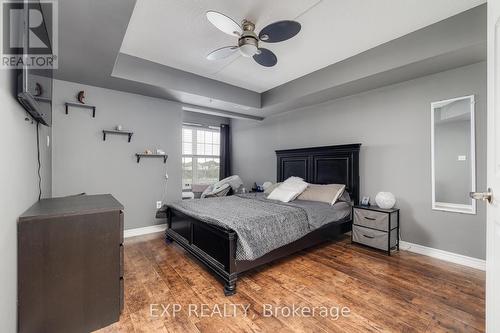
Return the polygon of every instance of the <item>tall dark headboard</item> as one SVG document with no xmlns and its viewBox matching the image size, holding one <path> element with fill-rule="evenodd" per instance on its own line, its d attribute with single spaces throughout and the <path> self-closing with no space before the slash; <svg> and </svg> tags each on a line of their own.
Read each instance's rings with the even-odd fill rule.
<svg viewBox="0 0 500 333">
<path fill-rule="evenodd" d="M 359 174 L 359 153 L 361 144 L 343 145 L 282 150 L 276 150 L 277 162 L 277 181 L 280 182 L 292 176 L 300 177 L 309 183 L 316 184 L 345 184 L 348 192 L 355 203 L 359 202 L 360 185 Z"/>
</svg>

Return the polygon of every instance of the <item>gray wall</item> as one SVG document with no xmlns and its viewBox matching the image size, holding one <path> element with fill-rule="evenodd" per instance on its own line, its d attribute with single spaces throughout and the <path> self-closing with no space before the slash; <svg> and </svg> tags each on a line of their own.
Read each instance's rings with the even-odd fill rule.
<svg viewBox="0 0 500 333">
<path fill-rule="evenodd" d="M 84 192 L 89 194 L 112 193 L 125 207 L 125 229 L 148 226 L 165 222 L 155 219 L 156 201 L 173 201 L 181 198 L 181 134 L 182 112 L 180 104 L 159 99 L 62 81 L 55 81 L 53 124 L 53 196 L 61 196 Z M 97 106 L 96 118 L 92 118 L 90 110 L 70 108 L 69 115 L 64 114 L 64 102 L 73 101 L 79 90 L 85 90 L 88 104 Z M 161 159 L 143 159 L 137 164 L 134 153 L 157 148 L 164 150 L 170 157 L 165 165 Z M 109 135 L 105 141 L 102 140 L 102 129 L 113 129 L 118 124 L 135 132 L 130 144 L 124 136 Z M 164 180 L 168 168 L 168 183 Z"/>
<path fill-rule="evenodd" d="M 276 180 L 276 160 L 274 150 L 292 148 L 362 142 L 360 173 L 361 181 L 361 194 L 374 198 L 379 191 L 389 191 L 394 193 L 398 200 L 397 205 L 401 208 L 402 240 L 478 258 L 485 258 L 485 231 L 486 223 L 485 206 L 480 202 L 475 216 L 431 210 L 430 102 L 466 95 L 476 94 L 477 189 L 486 189 L 486 62 L 475 64 L 409 81 L 268 118 L 262 122 L 232 120 L 233 164 L 234 173 L 240 175 L 249 187 L 255 181 Z"/>
<path fill-rule="evenodd" d="M 36 151 L 36 125 L 25 121 L 27 115 L 14 96 L 15 78 L 12 72 L 5 70 L 0 70 L 0 101 L 2 117 L 2 127 L 0 145 L 3 156 L 0 166 L 0 210 L 1 214 L 0 253 L 0 332 L 16 332 L 17 264 L 17 218 L 38 199 L 38 185 Z M 40 126 L 40 130 L 43 186 L 44 196 L 50 195 L 50 178 L 50 149 L 46 145 L 46 138 L 50 133 L 50 128 Z"/>
</svg>

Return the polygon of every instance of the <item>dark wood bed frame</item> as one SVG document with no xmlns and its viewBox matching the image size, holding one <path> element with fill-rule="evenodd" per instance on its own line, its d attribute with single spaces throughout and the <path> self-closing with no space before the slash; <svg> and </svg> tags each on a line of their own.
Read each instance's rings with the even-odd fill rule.
<svg viewBox="0 0 500 333">
<path fill-rule="evenodd" d="M 352 220 L 350 216 L 340 221 L 330 223 L 289 244 L 276 249 L 255 260 L 236 260 L 237 235 L 233 230 L 229 230 L 197 220 L 174 209 L 169 208 L 167 212 L 168 226 L 166 233 L 166 242 L 174 241 L 199 260 L 210 270 L 224 281 L 224 292 L 226 296 L 235 294 L 237 276 L 246 271 L 331 239 L 352 229 Z M 300 177 L 310 183 L 317 184 L 346 184 L 346 189 L 356 204 L 359 200 L 359 152 L 361 144 L 344 145 L 284 150 L 276 151 L 277 161 L 277 182 L 282 181 L 292 176 Z"/>
</svg>

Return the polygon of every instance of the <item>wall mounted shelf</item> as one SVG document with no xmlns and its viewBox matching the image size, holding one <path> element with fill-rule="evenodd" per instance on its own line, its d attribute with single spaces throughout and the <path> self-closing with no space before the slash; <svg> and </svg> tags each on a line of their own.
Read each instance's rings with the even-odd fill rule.
<svg viewBox="0 0 500 333">
<path fill-rule="evenodd" d="M 141 158 L 145 157 L 148 158 L 163 158 L 164 161 L 162 162 L 166 163 L 168 156 L 169 155 L 157 154 L 151 154 L 139 153 L 134 154 L 136 155 L 137 159 L 137 163 L 139 163 Z"/>
<path fill-rule="evenodd" d="M 50 103 L 52 102 L 52 100 L 48 98 L 44 97 L 35 96 L 34 98 L 37 102 Z"/>
<path fill-rule="evenodd" d="M 133 135 L 133 132 L 128 131 L 116 130 L 103 130 L 103 141 L 107 140 L 106 139 L 106 135 L 108 134 L 117 135 L 127 135 L 128 137 L 128 142 L 131 142 L 131 139 Z"/>
<path fill-rule="evenodd" d="M 70 105 L 72 107 L 91 109 L 92 111 L 92 117 L 95 118 L 96 110 L 96 106 L 89 105 L 77 103 L 66 102 L 65 104 L 66 110 L 65 108 L 65 113 L 68 114 Z"/>
</svg>

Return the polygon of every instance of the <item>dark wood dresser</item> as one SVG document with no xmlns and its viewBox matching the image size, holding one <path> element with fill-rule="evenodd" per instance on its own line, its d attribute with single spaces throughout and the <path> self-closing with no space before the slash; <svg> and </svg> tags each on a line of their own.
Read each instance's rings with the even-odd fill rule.
<svg viewBox="0 0 500 333">
<path fill-rule="evenodd" d="M 18 223 L 18 332 L 65 332 L 89 332 L 118 321 L 123 305 L 123 207 L 112 195 L 82 195 L 76 196 L 41 200 L 35 204 L 20 217 Z"/>
</svg>

